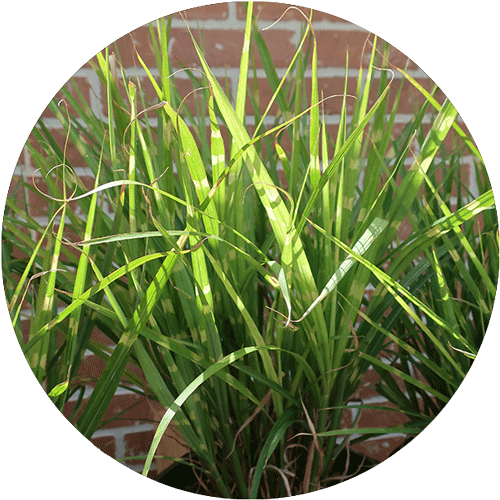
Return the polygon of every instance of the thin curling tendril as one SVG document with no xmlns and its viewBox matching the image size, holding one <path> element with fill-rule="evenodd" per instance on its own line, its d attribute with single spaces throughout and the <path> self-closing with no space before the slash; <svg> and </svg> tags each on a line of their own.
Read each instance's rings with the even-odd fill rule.
<svg viewBox="0 0 500 500">
<path fill-rule="evenodd" d="M 165 100 L 158 103 L 148 107 L 143 110 L 135 115 L 133 119 L 129 123 L 124 131 L 123 138 L 123 142 L 125 145 L 125 140 L 128 130 L 131 126 L 139 117 L 145 113 L 162 108 L 169 102 Z M 206 89 L 210 89 L 212 96 L 213 94 L 210 84 L 209 86 L 199 87 L 194 89 L 185 96 L 181 102 L 178 109 L 179 110 L 181 109 L 186 99 L 192 94 L 197 91 Z M 165 78 L 170 79 L 176 74 L 183 71 L 198 71 L 206 77 L 205 73 L 201 69 L 193 67 L 188 68 L 182 68 L 174 72 Z M 179 130 L 178 118 L 179 120 L 179 111 L 177 111 L 177 115 L 176 126 Z M 130 154 L 130 149 L 127 145 L 125 148 L 128 154 Z"/>
</svg>

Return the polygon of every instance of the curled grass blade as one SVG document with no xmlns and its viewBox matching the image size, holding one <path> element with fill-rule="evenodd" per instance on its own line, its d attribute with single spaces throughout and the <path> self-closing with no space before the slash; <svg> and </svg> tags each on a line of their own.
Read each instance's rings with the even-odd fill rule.
<svg viewBox="0 0 500 500">
<path fill-rule="evenodd" d="M 350 255 L 344 260 L 325 286 L 321 293 L 296 322 L 302 321 L 314 308 L 322 300 L 335 289 L 342 278 L 344 277 L 355 262 L 355 258 L 351 256 L 353 252 L 358 255 L 363 255 L 370 247 L 375 240 L 384 230 L 387 226 L 387 222 L 376 217 L 362 236 L 353 247 Z"/>
<path fill-rule="evenodd" d="M 403 299 L 403 297 L 411 302 L 431 318 L 440 327 L 447 331 L 454 336 L 453 330 L 426 305 L 416 297 L 410 293 L 389 275 L 379 269 L 360 255 L 354 252 L 345 244 L 331 235 L 328 235 L 322 228 L 310 221 L 309 221 L 318 231 L 333 242 L 372 272 L 376 277 L 400 305 L 419 326 L 422 330 L 432 341 L 450 363 L 463 378 L 465 375 L 454 359 L 442 344 L 437 340 L 435 336 L 422 321 L 419 315 L 416 314 Z"/>
<path fill-rule="evenodd" d="M 194 392 L 201 385 L 213 375 L 244 356 L 258 350 L 272 350 L 272 346 L 253 346 L 243 348 L 228 355 L 216 362 L 197 377 L 187 386 L 168 409 L 160 422 L 157 429 L 144 466 L 142 474 L 147 475 L 151 466 L 152 460 L 160 441 L 163 435 L 176 413 L 184 403 Z"/>
</svg>

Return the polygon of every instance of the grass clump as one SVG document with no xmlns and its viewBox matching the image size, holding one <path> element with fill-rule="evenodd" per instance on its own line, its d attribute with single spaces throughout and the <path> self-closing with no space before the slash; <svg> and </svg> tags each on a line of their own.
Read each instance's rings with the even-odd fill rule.
<svg viewBox="0 0 500 500">
<path fill-rule="evenodd" d="M 328 132 L 323 109 L 327 98 L 318 92 L 317 49 L 311 15 L 305 18 L 303 36 L 284 77 L 279 79 L 249 2 L 236 101 L 232 101 L 213 74 L 195 37 L 191 34 L 202 70 L 187 69 L 198 103 L 194 114 L 178 91 L 168 50 L 170 18 L 149 26 L 159 77 L 138 58 L 156 94 L 150 96 L 119 67 L 119 54 L 98 53 L 93 68 L 106 89 L 107 118 L 97 117 L 80 92 L 61 89 L 73 115 L 53 101 L 49 107 L 67 133 L 63 148 L 41 119 L 31 134 L 38 145 L 28 144 L 32 158 L 47 184 L 47 225 L 43 225 L 29 212 L 28 193 L 40 194 L 39 188 L 24 180 L 17 187 L 25 202 L 7 200 L 3 233 L 3 277 L 14 328 L 33 372 L 62 412 L 71 396 L 79 396 L 71 420 L 87 439 L 104 424 L 104 415 L 120 384 L 158 401 L 165 409 L 142 472 L 148 474 L 161 435 L 173 421 L 204 471 L 204 483 L 211 495 L 240 498 L 275 497 L 314 491 L 334 483 L 334 461 L 353 445 L 374 436 L 395 433 L 415 437 L 430 423 L 456 391 L 476 355 L 489 322 L 498 278 L 498 225 L 492 192 L 479 152 L 457 122 L 457 112 L 449 100 L 439 103 L 405 71 L 390 69 L 388 47 L 374 37 L 368 67 L 360 70 L 355 97 L 340 88 L 341 114 L 335 137 Z M 370 365 L 378 372 L 377 390 L 407 422 L 398 426 L 362 428 L 357 424 L 365 406 L 355 396 Z M 86 405 L 78 373 L 87 350 L 106 363 Z M 411 120 L 399 131 L 395 125 L 402 85 L 413 85 L 423 96 Z M 274 96 L 262 111 L 258 90 L 247 83 L 259 56 Z M 75 146 L 96 179 L 93 188 L 85 187 L 66 158 L 67 144 Z M 472 156 L 480 193 L 474 196 L 460 169 L 463 155 Z M 27 340 L 22 338 L 20 314 L 26 303 L 32 312 Z M 115 345 L 111 349 L 91 336 L 95 327 Z M 346 411 L 355 403 L 359 410 L 354 421 L 345 421 Z M 244 116 L 247 98 L 254 108 L 253 124 Z M 311 65 L 312 86 L 306 94 L 306 68 Z M 445 138 L 454 133 L 454 148 L 446 149 Z M 278 109 L 270 125 L 268 113 L 274 102 Z M 352 117 L 347 114 L 348 100 L 355 102 Z"/>
</svg>

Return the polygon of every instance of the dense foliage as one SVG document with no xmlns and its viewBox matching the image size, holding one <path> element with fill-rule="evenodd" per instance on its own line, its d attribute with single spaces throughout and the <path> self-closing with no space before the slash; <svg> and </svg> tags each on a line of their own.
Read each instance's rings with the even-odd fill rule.
<svg viewBox="0 0 500 500">
<path fill-rule="evenodd" d="M 435 101 L 436 88 L 425 90 L 403 69 L 390 68 L 389 47 L 372 38 L 370 62 L 360 71 L 355 99 L 339 88 L 342 109 L 335 137 L 327 127 L 322 105 L 333 96 L 319 98 L 316 41 L 310 16 L 295 56 L 280 80 L 249 3 L 237 97 L 235 104 L 212 73 L 193 35 L 202 71 L 184 68 L 195 88 L 196 112 L 191 112 L 176 88 L 176 77 L 167 51 L 171 19 L 161 19 L 150 26 L 151 43 L 157 59 L 157 70 L 143 66 L 156 95 L 149 95 L 120 68 L 119 54 L 99 53 L 92 66 L 106 90 L 107 117 L 96 116 L 75 83 L 62 90 L 65 102 L 49 104 L 67 134 L 63 147 L 40 119 L 27 146 L 46 183 L 47 193 L 27 179 L 17 183 L 24 200 L 7 199 L 2 242 L 4 283 L 14 328 L 34 374 L 62 411 L 71 395 L 80 395 L 72 418 L 77 429 L 89 439 L 103 424 L 103 416 L 120 384 L 158 400 L 166 410 L 143 469 L 146 475 L 162 433 L 172 419 L 193 452 L 211 494 L 227 497 L 274 497 L 307 492 L 332 485 L 332 463 L 355 441 L 396 432 L 415 437 L 440 411 L 462 382 L 481 344 L 492 310 L 498 275 L 498 223 L 491 189 L 479 151 L 457 122 L 457 112 L 449 100 Z M 355 395 L 370 365 L 380 374 L 376 389 L 393 404 L 388 410 L 405 414 L 408 423 L 395 427 L 363 428 L 342 419 L 349 405 L 365 408 Z M 90 351 L 107 363 L 86 405 L 78 373 L 85 353 Z M 420 95 L 413 117 L 402 128 L 395 124 L 402 87 L 411 85 Z M 258 87 L 250 86 L 247 78 L 259 56 L 274 95 L 262 110 Z M 74 145 L 96 178 L 93 189 L 84 186 L 66 157 L 68 144 Z M 29 212 L 29 194 L 47 197 L 46 226 Z M 462 157 L 472 157 L 480 194 L 474 197 L 463 169 Z M 21 310 L 32 310 L 27 342 L 21 336 Z M 95 327 L 115 344 L 112 350 L 91 336 Z M 248 98 L 255 109 L 253 123 L 246 123 L 245 104 Z M 310 64 L 313 84 L 306 93 L 306 70 Z M 453 148 L 445 147 L 445 138 L 454 135 Z M 273 102 L 279 111 L 268 117 Z M 347 115 L 347 102 L 353 103 L 353 112 Z M 140 367 L 143 380 L 131 367 Z"/>
</svg>

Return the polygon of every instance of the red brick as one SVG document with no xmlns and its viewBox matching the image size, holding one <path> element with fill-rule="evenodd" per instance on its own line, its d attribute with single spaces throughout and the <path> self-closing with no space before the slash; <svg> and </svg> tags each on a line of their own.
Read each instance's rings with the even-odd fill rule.
<svg viewBox="0 0 500 500">
<path fill-rule="evenodd" d="M 186 454 L 189 450 L 178 430 L 174 424 L 170 423 L 165 432 L 160 442 L 156 452 L 156 456 L 172 457 L 179 458 Z M 165 409 L 157 401 L 150 400 L 149 403 L 153 421 L 159 422 L 165 413 Z M 165 458 L 157 458 L 156 460 L 158 473 L 162 472 L 173 463 L 173 461 Z"/>
<path fill-rule="evenodd" d="M 24 147 L 23 148 L 20 153 L 18 160 L 16 164 L 17 166 L 21 166 L 24 165 L 25 161 L 26 161 Z"/>
<path fill-rule="evenodd" d="M 358 423 L 358 428 L 374 427 L 381 428 L 386 427 L 390 427 L 403 424 L 411 420 L 405 415 L 405 414 L 384 409 L 383 407 L 392 408 L 396 408 L 392 403 L 387 402 L 371 405 L 370 406 L 382 407 L 380 409 L 374 408 L 363 408 Z"/>
<path fill-rule="evenodd" d="M 279 170 L 278 173 L 278 177 L 280 185 L 283 189 L 287 189 L 288 187 L 288 183 L 285 174 L 283 170 Z"/>
<path fill-rule="evenodd" d="M 369 368 L 363 377 L 360 385 L 358 389 L 355 393 L 353 397 L 355 399 L 368 399 L 374 397 L 379 396 L 378 392 L 373 388 L 374 384 L 378 381 L 380 377 L 374 369 Z"/>
<path fill-rule="evenodd" d="M 136 394 L 119 395 L 114 397 L 102 420 L 103 422 L 117 416 L 117 418 L 106 424 L 103 428 L 113 428 L 134 425 L 137 421 L 150 419 L 150 411 L 146 400 L 143 396 Z M 68 418 L 71 414 L 75 406 L 75 402 L 70 402 L 65 405 L 63 414 Z M 79 409 L 77 415 L 78 418 L 82 413 L 88 400 L 85 400 Z"/>
<path fill-rule="evenodd" d="M 98 328 L 94 327 L 94 328 L 91 335 L 91 339 L 94 341 L 106 346 L 115 345 L 115 342 L 108 338 L 105 334 L 101 332 Z"/>
<path fill-rule="evenodd" d="M 82 377 L 94 379 L 98 379 L 102 374 L 106 365 L 106 363 L 94 355 L 90 355 L 85 357 L 82 361 L 78 376 Z"/>
<path fill-rule="evenodd" d="M 387 459 L 394 451 L 394 450 L 404 442 L 404 437 L 391 437 L 389 438 L 382 438 L 365 441 L 351 446 L 352 449 L 363 454 L 372 459 L 381 462 Z"/>
<path fill-rule="evenodd" d="M 194 89 L 190 79 L 177 77 L 175 80 L 175 87 L 182 99 L 186 98 L 184 104 L 196 117 L 196 106 L 201 107 L 202 112 L 208 115 L 208 109 L 201 106 L 202 101 L 201 93 L 206 89 L 193 91 Z M 148 77 L 140 77 L 138 82 L 136 78 L 130 79 L 137 88 L 138 94 L 138 113 L 140 113 L 149 106 L 153 105 L 158 103 L 160 99 L 153 85 Z M 120 93 L 124 101 L 127 112 L 130 108 L 130 106 L 125 86 L 119 78 L 118 83 Z M 106 98 L 102 98 L 100 105 L 100 111 L 103 116 L 107 116 L 108 112 Z M 149 118 L 153 119 L 158 116 L 159 110 L 153 110 L 141 115 L 141 119 Z M 224 89 L 226 89 L 226 82 L 224 78 L 217 79 Z M 106 96 L 106 87 L 101 83 L 101 95 Z M 201 79 L 202 74 L 194 70 L 194 76 Z M 229 87 L 228 92 L 231 93 L 231 79 L 228 78 Z M 142 97 L 144 97 L 146 105 L 143 108 Z M 155 81 L 161 86 L 158 76 Z M 174 86 L 174 79 L 170 81 Z M 120 142 L 123 139 L 119 138 Z"/>
<path fill-rule="evenodd" d="M 221 35 L 220 30 L 203 30 L 202 35 L 204 47 L 204 57 L 210 67 L 238 67 L 242 51 L 244 30 L 228 30 Z M 294 55 L 295 47 L 291 40 L 295 32 L 282 30 L 274 31 L 264 31 L 263 36 L 269 50 L 272 60 L 276 67 L 287 67 Z M 201 66 L 189 34 L 186 29 L 177 29 L 172 29 L 172 35 L 175 39 L 172 45 L 171 60 L 178 67 L 177 60 L 187 66 Z M 261 68 L 262 64 L 255 45 L 256 61 L 257 67 Z M 200 47 L 199 37 L 197 33 L 193 33 Z"/>
<path fill-rule="evenodd" d="M 57 195 L 54 193 L 50 193 L 46 181 L 38 177 L 34 177 L 36 178 L 30 180 L 32 185 L 33 183 L 40 192 L 29 191 L 28 196 L 28 200 L 30 207 L 29 211 L 31 216 L 36 217 L 40 216 L 47 215 L 49 206 L 49 204 L 55 203 L 47 197 L 50 196 L 56 197 Z M 62 183 L 58 183 L 60 190 Z"/>
<path fill-rule="evenodd" d="M 92 379 L 97 379 L 101 376 L 104 369 L 106 365 L 106 363 L 94 355 L 89 355 L 84 358 L 79 371 L 79 375 L 85 377 Z M 142 371 L 136 365 L 129 364 L 126 369 L 137 376 L 142 378 Z"/>
<path fill-rule="evenodd" d="M 407 217 L 405 217 L 402 222 L 398 229 L 397 233 L 397 237 L 398 237 L 400 241 L 406 241 L 412 233 L 413 232 L 413 228 L 409 221 Z"/>
<path fill-rule="evenodd" d="M 26 209 L 25 202 L 25 196 L 26 196 L 24 187 L 22 183 L 23 179 L 17 175 L 13 175 L 8 191 L 7 196 L 10 201 L 15 200 L 16 202 L 16 206 L 21 209 Z M 6 208 L 9 212 L 12 210 Z"/>
<path fill-rule="evenodd" d="M 66 164 L 67 164 L 73 167 L 86 167 L 86 161 L 79 152 L 74 142 L 68 141 L 66 152 Z M 61 150 L 64 151 L 64 147 L 66 140 L 66 131 L 59 129 L 54 129 L 48 128 L 49 132 Z M 49 156 L 44 149 L 31 134 L 28 138 L 28 142 L 32 145 L 35 150 L 41 154 L 44 158 L 48 159 L 49 164 L 56 165 L 52 154 Z M 83 143 L 87 143 L 88 139 L 80 133 L 78 137 Z M 33 168 L 37 168 L 33 161 Z"/>
<path fill-rule="evenodd" d="M 318 79 L 318 90 L 319 100 L 324 99 L 323 103 L 319 104 L 320 114 L 324 111 L 325 115 L 340 114 L 342 109 L 344 86 L 344 77 L 326 77 Z M 257 81 L 260 113 L 264 112 L 273 96 L 269 83 L 267 78 L 258 78 Z M 311 85 L 311 78 L 306 78 L 305 85 L 307 100 L 302 110 L 303 111 L 310 106 Z M 349 78 L 348 83 L 348 94 L 354 95 L 356 91 L 356 84 L 357 78 Z M 346 103 L 347 113 L 352 113 L 355 102 L 354 98 L 348 97 Z M 279 110 L 276 100 L 275 100 L 267 116 L 274 116 Z M 246 114 L 254 114 L 254 108 L 250 99 L 247 99 Z M 252 93 L 255 84 L 253 77 L 249 77 L 248 86 Z M 294 103 L 290 101 L 290 96 L 286 95 L 287 100 L 291 105 L 292 110 L 294 107 Z M 287 82 L 285 82 L 281 92 L 286 88 Z"/>
<path fill-rule="evenodd" d="M 442 143 L 444 146 L 446 152 L 449 153 L 455 149 L 456 145 L 455 133 L 452 127 L 446 136 Z M 427 137 L 430 131 L 432 126 L 435 122 L 437 117 L 437 112 L 432 114 L 430 121 L 423 123 L 422 127 L 424 135 L 424 137 Z M 440 149 L 437 154 L 437 156 L 442 156 L 442 150 Z M 461 128 L 463 124 L 460 124 Z"/>
<path fill-rule="evenodd" d="M 149 421 L 150 417 L 149 407 L 146 398 L 139 394 L 130 393 L 132 394 L 127 394 L 115 396 L 104 416 L 103 420 L 107 420 L 120 414 L 119 419 L 113 421 L 106 425 L 106 427 L 116 427 L 127 426 L 139 421 Z"/>
<path fill-rule="evenodd" d="M 258 96 L 259 110 L 261 114 L 265 111 L 270 101 L 273 96 L 269 82 L 267 78 L 257 78 L 257 82 L 253 77 L 249 77 L 248 82 L 248 89 L 253 95 L 255 86 L 257 83 L 258 92 Z M 248 97 L 246 101 L 246 106 L 245 113 L 248 115 L 254 115 L 254 107 L 250 99 Z M 278 111 L 278 106 L 275 100 L 267 116 L 275 115 Z"/>
<path fill-rule="evenodd" d="M 380 395 L 374 385 L 380 380 L 380 377 L 374 368 L 369 368 L 363 377 L 361 382 L 357 390 L 353 395 L 353 399 L 359 399 L 368 400 L 375 397 L 380 396 Z M 391 374 L 392 379 L 394 380 L 402 391 L 405 392 L 406 389 L 404 381 L 402 379 Z M 382 406 L 386 406 L 383 403 Z M 367 409 L 362 411 L 368 411 Z M 394 413 L 392 412 L 386 412 L 389 413 Z"/>
<path fill-rule="evenodd" d="M 75 76 L 72 80 L 68 81 L 64 86 L 70 93 L 74 97 L 79 101 L 78 93 L 76 87 L 82 94 L 86 103 L 90 104 L 91 87 L 87 79 L 84 77 Z M 62 101 L 58 107 L 65 117 L 68 112 L 71 118 L 76 116 L 76 112 L 72 105 L 67 100 L 67 112 L 65 104 Z M 56 103 L 60 103 L 58 102 L 65 97 L 61 89 L 55 95 L 53 99 Z M 47 107 L 42 113 L 41 117 L 45 118 L 56 116 Z"/>
<path fill-rule="evenodd" d="M 365 68 L 370 56 L 371 45 L 367 42 L 368 36 L 367 32 L 347 31 L 316 31 L 318 58 L 318 67 L 338 67 L 345 68 L 347 51 L 349 54 L 349 67 L 354 68 L 359 68 L 362 62 Z"/>
<path fill-rule="evenodd" d="M 254 2 L 254 15 L 260 20 L 268 20 L 272 22 L 277 20 L 283 15 L 287 8 L 291 6 L 290 4 L 286 4 L 274 2 Z M 310 8 L 294 6 L 296 7 L 295 9 L 291 9 L 283 16 L 283 21 L 288 21 L 292 20 L 305 21 L 304 17 L 296 8 L 300 9 L 306 16 L 308 19 L 310 12 Z M 320 11 L 314 11 L 312 21 L 322 21 L 339 22 L 348 23 L 345 20 Z M 238 19 L 246 19 L 246 6 L 241 2 L 237 2 L 237 15 Z"/>
<path fill-rule="evenodd" d="M 406 69 L 410 70 L 419 69 L 418 65 L 417 65 L 403 53 L 399 50 L 391 45 L 390 44 L 389 51 L 389 60 L 391 64 L 397 67 L 402 69 Z M 378 38 L 377 43 L 377 48 L 381 51 L 383 51 L 385 43 L 384 39 Z M 370 44 L 370 52 L 373 46 Z"/>
<path fill-rule="evenodd" d="M 116 447 L 114 437 L 110 436 L 105 436 L 91 439 L 91 442 L 104 453 L 114 459 L 116 455 Z"/>
<path fill-rule="evenodd" d="M 30 321 L 28 320 L 22 320 L 21 323 L 22 338 L 24 343 L 27 343 L 29 339 Z M 23 301 L 23 305 L 25 303 L 30 307 L 28 303 L 24 302 Z M 23 306 L 23 309 L 26 309 L 26 306 Z"/>
<path fill-rule="evenodd" d="M 238 60 L 238 50 L 240 53 L 243 40 L 243 31 L 239 30 L 231 30 L 222 34 L 217 30 L 204 30 L 201 32 L 202 42 L 197 31 L 193 32 L 195 39 L 200 47 L 204 45 L 204 54 L 209 66 L 233 66 L 234 62 Z M 177 68 L 181 67 L 181 64 L 190 67 L 201 67 L 199 59 L 187 28 L 172 28 L 171 33 L 173 40 L 170 53 L 171 62 Z"/>
<path fill-rule="evenodd" d="M 467 189 L 470 172 L 470 165 L 467 163 L 462 163 L 459 167 L 453 166 L 454 172 L 450 174 L 450 168 L 449 164 L 439 166 L 435 171 L 433 178 L 435 179 L 435 187 L 439 188 L 445 176 L 447 180 L 451 174 L 451 177 L 456 179 L 459 174 L 459 181 L 462 185 L 461 186 L 461 192 L 462 196 L 467 196 Z M 457 183 L 454 181 L 452 185 L 451 196 L 457 196 Z M 442 193 L 443 188 L 437 190 Z M 435 215 L 439 217 L 439 213 Z M 429 195 L 432 196 L 430 192 L 429 191 Z"/>
<path fill-rule="evenodd" d="M 195 89 L 190 79 L 176 77 L 175 86 L 183 102 L 183 109 L 186 106 L 195 117 L 198 109 L 208 117 L 208 104 L 206 100 L 204 105 L 203 94 L 209 94 L 209 89 Z M 158 102 L 158 97 L 149 78 L 141 78 L 140 83 L 143 93 L 154 102 Z M 217 78 L 218 82 L 231 98 L 232 79 L 228 78 Z M 202 74 L 197 71 L 193 71 L 194 76 L 202 80 Z M 155 116 L 152 112 L 149 116 Z"/>
<path fill-rule="evenodd" d="M 321 106 L 326 115 L 337 114 L 341 113 L 343 101 L 342 97 L 330 97 L 333 96 L 342 96 L 344 92 L 344 76 L 340 77 L 329 77 L 319 78 L 318 83 L 318 90 L 320 98 L 327 98 Z M 422 94 L 412 86 L 409 82 L 404 81 L 397 110 L 397 114 L 413 114 L 415 110 L 414 104 L 422 104 L 425 100 Z M 400 80 L 394 80 L 391 84 L 388 98 L 386 100 L 388 112 L 392 112 L 401 82 Z M 369 99 L 368 103 L 370 107 L 374 105 L 382 90 L 379 89 L 379 84 L 378 74 L 371 86 Z M 358 77 L 348 77 L 347 95 L 351 96 L 356 94 Z M 259 80 L 259 92 L 263 89 L 265 97 L 261 100 L 267 102 L 272 95 L 266 86 L 266 83 Z M 357 101 L 351 97 L 347 97 L 346 104 L 347 115 L 351 114 Z M 433 83 L 429 80 L 419 80 L 419 84 L 430 89 Z M 434 96 L 440 103 L 444 102 L 445 96 L 440 90 Z M 306 81 L 307 96 L 310 96 L 311 80 L 309 77 Z M 390 76 L 388 76 L 387 84 L 390 82 Z"/>
<path fill-rule="evenodd" d="M 318 78 L 318 91 L 319 99 L 325 99 L 323 103 L 320 106 L 320 113 L 322 114 L 324 109 L 325 115 L 340 114 L 342 110 L 344 90 L 345 76 L 340 77 Z M 347 84 L 346 112 L 349 116 L 353 112 L 356 101 L 355 97 L 350 97 L 356 95 L 357 77 L 353 78 L 349 76 Z M 306 86 L 308 94 L 309 96 L 312 83 L 311 79 L 306 79 Z"/>
<path fill-rule="evenodd" d="M 183 11 L 185 17 L 188 21 L 201 20 L 207 20 L 211 19 L 218 20 L 223 20 L 228 18 L 229 12 L 229 8 L 227 3 L 218 3 L 197 7 Z M 172 18 L 178 19 L 182 19 L 180 13 L 174 13 Z"/>
<path fill-rule="evenodd" d="M 420 109 L 426 100 L 423 94 L 418 90 L 408 81 L 404 80 L 402 86 L 397 109 L 398 114 L 413 114 Z M 401 84 L 401 79 L 394 79 L 391 84 L 388 98 L 386 101 L 388 108 L 388 113 L 392 112 Z M 376 77 L 373 82 L 370 91 L 370 95 L 368 103 L 370 107 L 375 103 L 379 96 L 381 91 L 379 89 L 380 81 L 379 79 L 380 71 L 376 71 Z M 418 83 L 425 89 L 429 91 L 432 89 L 433 83 L 430 79 L 417 79 Z M 445 100 L 445 96 L 442 91 L 438 90 L 433 96 L 441 105 Z M 387 83 L 390 83 L 391 77 L 390 72 L 387 76 Z"/>
<path fill-rule="evenodd" d="M 30 206 L 30 215 L 34 217 L 46 215 L 48 210 L 49 204 L 54 203 L 57 205 L 61 204 L 62 202 L 50 200 L 49 196 L 56 198 L 62 196 L 62 182 L 58 183 L 61 194 L 50 192 L 46 181 L 37 177 L 35 179 L 35 185 L 41 193 L 30 191 L 28 198 Z M 82 182 L 86 190 L 90 190 L 94 188 L 95 179 L 90 176 L 83 176 L 79 177 L 81 184 Z M 81 217 L 85 217 L 87 215 L 82 213 L 78 201 L 68 202 L 68 209 L 73 213 Z M 68 170 L 66 173 L 69 180 L 66 186 L 68 199 L 73 194 L 74 186 L 72 175 Z M 78 237 L 74 239 L 70 239 L 70 241 L 79 241 L 82 237 Z M 75 196 L 83 193 L 80 188 L 75 194 Z M 63 169 L 58 169 L 59 173 L 61 173 Z"/>
<path fill-rule="evenodd" d="M 340 424 L 340 428 L 345 429 L 351 428 L 353 423 L 352 414 L 352 410 L 348 409 L 344 409 L 342 413 L 342 416 Z"/>
<path fill-rule="evenodd" d="M 124 438 L 126 450 L 125 452 L 125 456 L 128 457 L 147 455 L 154 436 L 154 431 L 145 431 L 128 434 L 126 434 Z M 126 463 L 128 465 L 135 465 L 144 463 L 144 459 L 136 459 L 134 460 L 127 460 Z"/>
<path fill-rule="evenodd" d="M 122 66 L 125 68 L 129 68 L 133 66 L 141 67 L 136 55 L 136 50 L 148 67 L 157 65 L 150 43 L 149 28 L 143 26 L 134 30 L 120 38 L 115 42 Z M 114 51 L 115 46 L 111 44 L 110 50 Z"/>
</svg>

